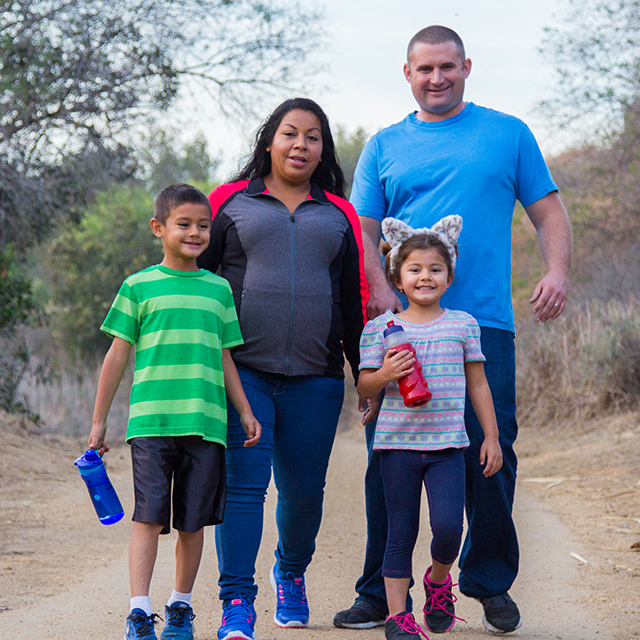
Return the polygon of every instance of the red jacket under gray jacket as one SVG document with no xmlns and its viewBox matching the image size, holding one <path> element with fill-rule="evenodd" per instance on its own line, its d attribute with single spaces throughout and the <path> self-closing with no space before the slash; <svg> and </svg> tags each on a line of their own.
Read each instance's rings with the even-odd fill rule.
<svg viewBox="0 0 640 640">
<path fill-rule="evenodd" d="M 356 380 L 359 360 L 359 339 L 365 323 L 368 292 L 365 276 L 361 231 L 357 214 L 350 203 L 313 185 L 309 197 L 291 214 L 283 203 L 269 194 L 262 178 L 220 185 L 209 196 L 213 213 L 210 245 L 198 260 L 199 265 L 224 277 L 231 284 L 244 342 L 233 351 L 234 362 L 265 372 L 288 375 L 321 375 L 338 378 L 344 378 L 343 346 Z"/>
</svg>

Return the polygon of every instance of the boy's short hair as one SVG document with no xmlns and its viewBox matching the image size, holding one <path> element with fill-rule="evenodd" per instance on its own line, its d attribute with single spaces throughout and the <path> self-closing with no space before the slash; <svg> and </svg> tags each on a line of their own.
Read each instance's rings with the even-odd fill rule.
<svg viewBox="0 0 640 640">
<path fill-rule="evenodd" d="M 177 183 L 164 188 L 160 192 L 155 199 L 154 204 L 154 218 L 164 226 L 172 210 L 186 203 L 200 204 L 206 207 L 211 214 L 211 207 L 208 198 L 202 191 L 191 185 L 183 183 Z"/>
</svg>

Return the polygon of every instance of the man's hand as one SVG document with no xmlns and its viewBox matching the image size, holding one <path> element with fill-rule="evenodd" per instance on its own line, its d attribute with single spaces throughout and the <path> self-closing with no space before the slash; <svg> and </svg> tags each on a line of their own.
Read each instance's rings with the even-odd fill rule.
<svg viewBox="0 0 640 640">
<path fill-rule="evenodd" d="M 536 321 L 540 322 L 544 322 L 557 319 L 565 309 L 568 289 L 567 283 L 567 279 L 561 274 L 556 275 L 548 273 L 536 286 L 529 302 L 533 305 L 532 312 L 536 317 Z"/>
<path fill-rule="evenodd" d="M 393 312 L 401 312 L 403 308 L 402 304 L 387 282 L 382 266 L 381 256 L 378 248 L 381 236 L 381 222 L 372 218 L 360 216 L 364 252 L 365 272 L 369 286 L 369 300 L 367 304 L 367 312 L 369 319 L 373 319 L 389 310 Z"/>
<path fill-rule="evenodd" d="M 572 235 L 570 222 L 557 192 L 552 192 L 526 207 L 526 211 L 537 231 L 541 251 L 548 269 L 547 275 L 537 284 L 529 302 L 534 305 L 532 311 L 537 321 L 542 322 L 558 318 L 565 308 L 568 289 L 568 277 L 572 246 Z"/>
<path fill-rule="evenodd" d="M 389 310 L 396 313 L 402 312 L 403 308 L 402 303 L 386 282 L 381 282 L 376 286 L 370 285 L 370 291 L 369 300 L 367 304 L 367 313 L 369 318 L 373 319 Z"/>
</svg>

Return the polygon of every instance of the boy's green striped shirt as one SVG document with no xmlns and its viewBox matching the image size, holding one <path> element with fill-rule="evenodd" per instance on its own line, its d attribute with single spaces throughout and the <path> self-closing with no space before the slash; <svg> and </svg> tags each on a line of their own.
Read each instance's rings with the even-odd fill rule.
<svg viewBox="0 0 640 640">
<path fill-rule="evenodd" d="M 199 435 L 206 440 L 226 445 L 226 399 L 221 354 L 222 349 L 243 344 L 230 286 L 226 280 L 207 271 L 176 271 L 160 265 L 155 265 L 128 277 L 123 284 L 101 328 L 107 335 L 128 341 L 136 347 L 134 378 L 131 393 L 127 441 L 135 437 Z"/>
</svg>

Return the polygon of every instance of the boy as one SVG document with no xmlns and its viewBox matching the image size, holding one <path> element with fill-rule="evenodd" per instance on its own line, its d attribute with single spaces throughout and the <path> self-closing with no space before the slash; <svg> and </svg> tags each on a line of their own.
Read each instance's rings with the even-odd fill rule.
<svg viewBox="0 0 640 640">
<path fill-rule="evenodd" d="M 209 243 L 211 211 L 208 199 L 201 191 L 183 183 L 164 188 L 155 200 L 154 217 L 150 222 L 153 233 L 163 241 L 164 261 L 126 278 L 101 328 L 114 339 L 100 374 L 89 447 L 104 455 L 109 449 L 105 443 L 107 415 L 128 361 L 132 345 L 136 346 L 135 370 L 130 402 L 130 414 L 126 439 L 131 446 L 135 500 L 129 555 L 131 602 L 124 640 L 156 640 L 154 626 L 156 617 L 150 604 L 149 589 L 156 556 L 159 533 L 169 533 L 173 476 L 173 527 L 178 530 L 175 588 L 165 608 L 166 622 L 160 639 L 193 640 L 193 613 L 190 602 L 203 547 L 203 526 L 221 523 L 226 499 L 226 473 L 224 449 L 226 444 L 226 393 L 238 411 L 248 438 L 244 446 L 256 445 L 262 430 L 250 409 L 229 349 L 243 343 L 230 287 L 224 279 L 197 267 L 196 260 Z"/>
</svg>

